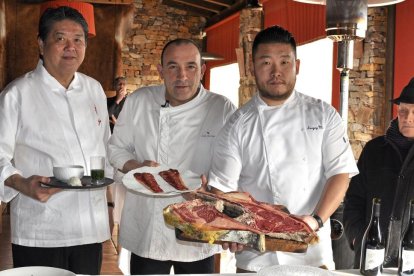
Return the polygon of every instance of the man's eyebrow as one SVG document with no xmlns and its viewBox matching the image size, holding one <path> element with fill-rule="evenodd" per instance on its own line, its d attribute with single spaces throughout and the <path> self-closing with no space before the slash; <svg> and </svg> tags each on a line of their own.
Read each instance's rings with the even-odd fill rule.
<svg viewBox="0 0 414 276">
<path fill-rule="evenodd" d="M 66 35 L 69 33 L 62 31 L 57 31 L 53 34 L 56 35 Z M 75 33 L 74 36 L 79 36 L 83 37 L 84 35 L 81 33 Z"/>
<path fill-rule="evenodd" d="M 178 63 L 174 61 L 169 61 L 169 63 L 168 61 L 166 65 L 174 65 Z"/>
</svg>

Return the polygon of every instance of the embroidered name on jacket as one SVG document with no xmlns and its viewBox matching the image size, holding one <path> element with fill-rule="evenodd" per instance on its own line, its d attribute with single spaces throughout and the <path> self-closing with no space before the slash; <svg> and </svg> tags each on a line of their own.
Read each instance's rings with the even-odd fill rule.
<svg viewBox="0 0 414 276">
<path fill-rule="evenodd" d="M 320 125 L 314 126 L 310 126 L 308 125 L 307 129 L 310 130 L 322 130 L 323 128 L 324 127 Z"/>
</svg>

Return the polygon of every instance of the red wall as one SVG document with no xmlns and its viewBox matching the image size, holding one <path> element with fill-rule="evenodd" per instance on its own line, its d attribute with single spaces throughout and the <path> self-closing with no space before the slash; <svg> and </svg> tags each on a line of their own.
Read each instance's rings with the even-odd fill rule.
<svg viewBox="0 0 414 276">
<path fill-rule="evenodd" d="M 395 42 L 394 76 L 394 98 L 399 96 L 402 90 L 408 83 L 411 78 L 414 77 L 414 0 L 408 0 L 396 5 L 396 19 Z M 396 111 L 394 108 L 394 115 L 396 115 Z"/>
<path fill-rule="evenodd" d="M 240 17 L 238 12 L 222 21 L 206 29 L 206 33 L 207 41 L 206 50 L 212 53 L 219 54 L 225 58 L 223 60 L 215 61 L 207 61 L 206 64 L 207 68 L 204 79 L 204 86 L 209 90 L 210 80 L 210 69 L 214 67 L 220 66 L 237 62 L 237 59 L 235 49 L 239 47 L 239 33 Z"/>
</svg>

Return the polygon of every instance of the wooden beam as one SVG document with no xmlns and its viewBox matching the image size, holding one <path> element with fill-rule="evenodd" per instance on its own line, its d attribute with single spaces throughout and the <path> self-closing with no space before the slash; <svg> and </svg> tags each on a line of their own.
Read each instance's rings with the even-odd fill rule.
<svg viewBox="0 0 414 276">
<path fill-rule="evenodd" d="M 220 10 L 210 8 L 200 5 L 192 3 L 186 1 L 178 0 L 171 0 L 174 2 L 190 6 L 200 9 L 205 10 L 211 11 L 212 12 L 218 14 L 220 13 Z"/>
<path fill-rule="evenodd" d="M 207 19 L 206 25 L 205 28 L 209 27 L 231 15 L 243 9 L 246 5 L 245 0 L 239 0 L 235 2 L 230 8 L 226 9 L 219 14 L 217 14 Z"/>
<path fill-rule="evenodd" d="M 212 0 L 205 0 L 205 2 L 207 2 L 218 5 L 223 6 L 227 8 L 231 7 L 231 5 L 223 2 L 222 1 Z"/>
</svg>

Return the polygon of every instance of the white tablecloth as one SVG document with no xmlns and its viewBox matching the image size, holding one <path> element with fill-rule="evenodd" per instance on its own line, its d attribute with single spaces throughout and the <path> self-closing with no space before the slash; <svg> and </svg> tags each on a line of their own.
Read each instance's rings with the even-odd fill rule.
<svg viewBox="0 0 414 276">
<path fill-rule="evenodd" d="M 188 274 L 184 276 L 234 276 L 256 276 L 259 274 L 255 273 L 242 273 L 238 274 L 234 273 L 227 273 L 223 274 Z M 361 275 L 358 269 L 350 269 L 346 270 L 343 270 L 331 271 L 333 275 Z M 383 273 L 382 275 L 386 276 L 393 275 L 397 275 L 397 269 L 395 268 L 384 268 Z M 115 276 L 113 275 L 105 275 L 108 276 Z M 155 276 L 162 276 L 160 275 L 152 275 Z M 86 276 L 84 275 L 77 275 L 80 276 Z"/>
</svg>

